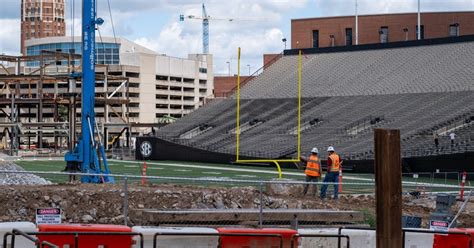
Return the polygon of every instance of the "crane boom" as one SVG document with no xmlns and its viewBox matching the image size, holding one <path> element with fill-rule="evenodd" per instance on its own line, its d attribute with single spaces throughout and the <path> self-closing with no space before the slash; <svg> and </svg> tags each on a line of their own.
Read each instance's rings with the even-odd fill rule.
<svg viewBox="0 0 474 248">
<path fill-rule="evenodd" d="M 96 128 L 94 108 L 95 102 L 95 33 L 96 25 L 101 25 L 104 21 L 100 18 L 96 18 L 96 0 L 82 0 L 82 6 L 82 75 L 81 100 L 81 136 L 78 140 L 75 149 L 65 154 L 65 161 L 70 165 L 80 167 L 81 173 L 104 174 L 110 174 L 106 159 L 105 152 L 101 143 L 95 141 L 95 132 Z M 113 178 L 108 176 L 103 177 L 97 176 L 81 176 L 81 182 L 88 183 L 96 183 L 113 182 Z M 104 170 L 101 167 L 101 159 Z M 79 75 L 73 75 L 75 78 Z"/>
<path fill-rule="evenodd" d="M 212 17 L 208 15 L 204 4 L 202 4 L 202 16 L 188 15 L 186 16 L 182 14 L 180 16 L 180 21 L 184 21 L 185 19 L 189 19 L 202 20 L 202 29 L 203 27 L 202 34 L 203 54 L 208 54 L 209 52 L 209 21 L 212 20 L 219 20 L 232 22 L 233 21 L 265 21 L 265 19 L 263 18 L 243 18 L 245 19 L 239 18 L 220 18 Z"/>
</svg>

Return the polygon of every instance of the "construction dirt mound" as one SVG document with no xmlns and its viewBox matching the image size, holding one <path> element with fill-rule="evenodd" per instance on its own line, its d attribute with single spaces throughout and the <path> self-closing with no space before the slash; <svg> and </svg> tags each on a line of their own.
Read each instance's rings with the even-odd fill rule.
<svg viewBox="0 0 474 248">
<path fill-rule="evenodd" d="M 35 209 L 46 207 L 59 207 L 64 210 L 63 223 L 101 223 L 120 224 L 124 223 L 123 207 L 125 194 L 121 185 L 66 184 L 65 185 L 21 186 L 13 185 L 0 187 L 0 221 L 34 221 L 35 215 Z M 139 214 L 140 210 L 147 209 L 173 210 L 192 209 L 246 209 L 259 207 L 259 193 L 256 187 L 205 187 L 162 184 L 143 187 L 136 185 L 129 185 L 129 225 L 157 224 L 151 223 Z M 267 189 L 263 197 L 265 208 L 276 209 L 280 208 L 303 209 L 361 210 L 367 217 L 367 224 L 374 224 L 375 202 L 373 196 L 364 195 L 352 196 L 342 196 L 338 202 L 331 200 L 322 201 L 314 196 L 302 196 L 298 193 L 282 194 L 276 194 Z M 404 215 L 423 217 L 423 227 L 426 227 L 429 215 L 434 209 L 434 198 L 428 197 L 417 199 L 406 197 L 404 201 Z M 471 202 L 460 217 L 458 222 L 460 227 L 474 227 L 474 203 Z M 456 212 L 461 203 L 457 203 L 452 209 Z"/>
<path fill-rule="evenodd" d="M 0 186 L 3 185 L 47 185 L 52 183 L 43 178 L 33 174 L 25 173 L 15 173 L 16 172 L 24 172 L 25 170 L 19 166 L 12 162 L 4 161 L 0 161 L 0 171 L 10 171 L 14 173 L 11 173 L 0 173 Z"/>
</svg>

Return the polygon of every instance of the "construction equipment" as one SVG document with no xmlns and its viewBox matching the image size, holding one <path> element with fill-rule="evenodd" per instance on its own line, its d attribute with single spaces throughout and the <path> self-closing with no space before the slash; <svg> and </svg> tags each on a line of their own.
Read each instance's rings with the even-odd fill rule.
<svg viewBox="0 0 474 248">
<path fill-rule="evenodd" d="M 81 99 L 82 97 L 81 116 L 81 137 L 79 137 L 76 146 L 73 150 L 66 153 L 65 160 L 69 166 L 75 166 L 80 168 L 82 173 L 103 174 L 110 174 L 105 153 L 100 133 L 95 133 L 95 129 L 99 130 L 95 121 L 94 105 L 95 105 L 95 46 L 95 33 L 96 27 L 104 23 L 103 19 L 96 17 L 96 0 L 82 0 L 82 74 L 75 73 L 71 75 L 70 84 L 75 84 L 75 78 L 82 78 Z M 86 183 L 105 183 L 115 181 L 111 176 L 96 176 L 81 176 L 81 182 Z M 96 134 L 98 138 L 96 142 Z"/>
<path fill-rule="evenodd" d="M 211 17 L 208 15 L 204 4 L 202 4 L 202 16 L 200 17 L 192 15 L 184 16 L 182 13 L 180 16 L 180 21 L 184 21 L 185 18 L 190 19 L 197 19 L 202 20 L 203 34 L 202 38 L 203 48 L 203 54 L 208 54 L 209 52 L 209 19 L 211 19 Z M 228 21 L 232 21 L 232 19 L 228 19 Z M 216 19 L 217 18 L 213 18 L 212 19 Z"/>
<path fill-rule="evenodd" d="M 260 21 L 265 19 L 255 18 L 244 18 L 246 19 L 238 18 L 220 18 L 212 17 L 207 14 L 206 8 L 204 4 L 202 4 L 202 16 L 187 15 L 186 17 L 184 14 L 180 14 L 180 21 L 184 21 L 185 19 L 189 19 L 202 20 L 202 25 L 203 31 L 202 29 L 203 35 L 202 33 L 203 54 L 208 54 L 209 52 L 209 22 L 210 20 L 214 20 L 229 21 L 229 22 L 236 21 Z"/>
</svg>

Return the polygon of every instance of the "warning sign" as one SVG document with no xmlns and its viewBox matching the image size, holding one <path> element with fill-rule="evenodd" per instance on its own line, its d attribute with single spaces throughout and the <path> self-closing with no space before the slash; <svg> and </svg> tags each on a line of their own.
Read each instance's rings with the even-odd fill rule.
<svg viewBox="0 0 474 248">
<path fill-rule="evenodd" d="M 36 223 L 37 225 L 42 224 L 61 224 L 61 209 L 59 208 L 44 208 L 40 209 L 36 209 Z"/>
<path fill-rule="evenodd" d="M 440 231 L 448 231 L 449 223 L 450 222 L 439 220 L 430 220 L 430 228 L 431 230 Z"/>
</svg>

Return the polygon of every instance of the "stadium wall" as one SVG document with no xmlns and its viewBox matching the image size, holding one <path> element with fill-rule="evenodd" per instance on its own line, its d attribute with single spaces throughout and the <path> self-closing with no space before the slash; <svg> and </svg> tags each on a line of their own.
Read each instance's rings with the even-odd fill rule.
<svg viewBox="0 0 474 248">
<path fill-rule="evenodd" d="M 136 160 L 164 160 L 179 161 L 224 164 L 229 164 L 235 161 L 235 154 L 227 154 L 210 151 L 187 146 L 174 143 L 154 137 L 144 137 L 137 137 L 136 154 Z M 471 162 L 474 161 L 474 152 L 464 153 L 406 158 L 403 159 L 402 166 L 404 173 L 423 172 L 436 172 L 437 168 L 441 172 L 463 172 L 461 171 L 474 172 L 474 167 Z M 374 173 L 374 160 L 344 160 L 345 170 L 357 173 Z M 148 142 L 152 147 L 152 151 L 149 156 L 144 157 L 140 150 L 142 144 Z M 294 164 L 282 163 L 281 168 L 294 168 Z M 258 158 L 246 157 L 241 157 L 241 159 L 256 159 Z M 322 160 L 324 166 L 326 161 Z"/>
</svg>

